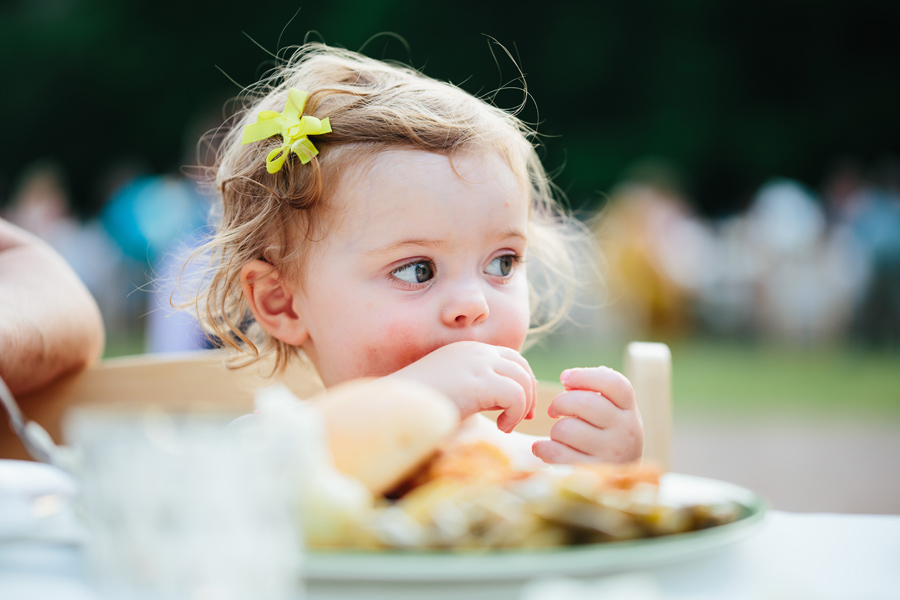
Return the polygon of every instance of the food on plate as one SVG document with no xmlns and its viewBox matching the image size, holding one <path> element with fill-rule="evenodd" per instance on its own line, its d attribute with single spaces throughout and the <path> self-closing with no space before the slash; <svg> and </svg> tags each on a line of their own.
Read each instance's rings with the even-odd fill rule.
<svg viewBox="0 0 900 600">
<path fill-rule="evenodd" d="M 301 403 L 320 416 L 314 419 L 274 404 L 260 411 L 284 423 L 294 419 L 293 435 L 308 440 L 321 437 L 320 451 L 304 451 L 317 459 L 305 463 L 300 517 L 307 545 L 314 549 L 449 550 L 538 548 L 629 540 L 691 531 L 728 523 L 742 517 L 744 507 L 731 501 L 719 504 L 677 502 L 660 493 L 661 470 L 649 464 L 554 466 L 534 471 L 517 470 L 504 452 L 487 441 L 457 438 L 458 414 L 454 405 L 435 390 L 410 382 L 372 380 L 341 385 L 309 403 Z M 311 421 L 320 421 L 321 436 L 306 428 Z"/>
<path fill-rule="evenodd" d="M 335 469 L 357 479 L 376 494 L 383 494 L 393 489 L 411 474 L 436 451 L 437 447 L 457 426 L 459 419 L 458 409 L 450 400 L 429 386 L 410 381 L 392 381 L 388 379 L 351 381 L 333 388 L 315 400 L 324 420 L 328 443 Z"/>
<path fill-rule="evenodd" d="M 299 490 L 299 524 L 308 545 L 319 547 L 352 545 L 357 543 L 375 507 L 375 501 L 407 478 L 436 451 L 437 447 L 458 425 L 458 411 L 450 400 L 428 387 L 414 382 L 381 380 L 360 380 L 337 386 L 307 401 L 301 401 L 282 385 L 274 385 L 258 390 L 255 396 L 257 418 L 249 423 L 247 434 L 258 435 L 280 447 L 290 468 L 292 488 Z"/>
<path fill-rule="evenodd" d="M 742 508 L 733 502 L 717 505 L 670 503 L 663 500 L 659 493 L 661 471 L 653 466 L 640 464 L 620 465 L 606 464 L 548 468 L 540 471 L 520 471 L 513 469 L 507 456 L 486 441 L 462 442 L 450 440 L 415 474 L 386 497 L 378 499 L 372 508 L 357 523 L 357 535 L 339 542 L 326 539 L 312 547 L 409 550 L 434 549 L 455 550 L 537 548 L 618 541 L 659 536 L 701 529 L 730 522 L 740 517 Z"/>
</svg>

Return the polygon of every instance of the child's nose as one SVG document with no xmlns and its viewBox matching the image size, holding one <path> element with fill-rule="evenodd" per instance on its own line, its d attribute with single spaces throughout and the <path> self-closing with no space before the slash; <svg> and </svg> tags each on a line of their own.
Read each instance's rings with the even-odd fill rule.
<svg viewBox="0 0 900 600">
<path fill-rule="evenodd" d="M 449 327 L 469 327 L 478 324 L 487 319 L 489 312 L 488 302 L 483 291 L 476 284 L 462 288 L 457 288 L 445 301 L 441 310 L 441 320 Z"/>
</svg>

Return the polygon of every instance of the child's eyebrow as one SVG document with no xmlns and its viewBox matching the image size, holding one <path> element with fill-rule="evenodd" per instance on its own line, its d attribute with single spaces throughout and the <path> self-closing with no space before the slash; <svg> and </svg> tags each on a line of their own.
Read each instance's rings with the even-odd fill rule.
<svg viewBox="0 0 900 600">
<path fill-rule="evenodd" d="M 421 247 L 443 249 L 449 247 L 449 243 L 443 240 L 436 240 L 421 238 L 399 240 L 373 249 L 368 252 L 369 255 L 387 254 L 402 248 L 411 247 Z"/>
<path fill-rule="evenodd" d="M 413 238 L 396 241 L 370 250 L 367 254 L 372 255 L 386 254 L 401 249 L 408 247 L 423 247 L 431 249 L 439 249 L 443 250 L 447 249 L 451 246 L 451 242 L 440 239 L 418 238 Z M 494 240 L 503 241 L 513 238 L 527 241 L 527 237 L 524 232 L 518 229 L 509 229 L 496 234 L 489 237 Z"/>
<path fill-rule="evenodd" d="M 527 242 L 527 236 L 525 232 L 519 229 L 515 228 L 511 228 L 503 231 L 499 233 L 496 237 L 497 240 L 502 240 L 504 241 L 513 238 L 518 239 L 524 242 Z"/>
</svg>

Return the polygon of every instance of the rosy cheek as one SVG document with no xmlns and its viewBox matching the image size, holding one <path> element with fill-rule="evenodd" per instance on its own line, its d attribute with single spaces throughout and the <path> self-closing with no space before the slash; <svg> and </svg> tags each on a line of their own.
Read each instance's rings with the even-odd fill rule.
<svg viewBox="0 0 900 600">
<path fill-rule="evenodd" d="M 368 364 L 365 373 L 370 376 L 383 376 L 394 372 L 420 359 L 432 350 L 426 343 L 420 330 L 404 324 L 388 325 L 382 331 L 378 341 L 374 344 L 368 346 L 365 351 Z"/>
<path fill-rule="evenodd" d="M 529 328 L 530 316 L 526 308 L 517 310 L 510 310 L 506 313 L 506 317 L 497 332 L 497 340 L 494 344 L 505 346 L 520 351 L 523 344 Z"/>
</svg>

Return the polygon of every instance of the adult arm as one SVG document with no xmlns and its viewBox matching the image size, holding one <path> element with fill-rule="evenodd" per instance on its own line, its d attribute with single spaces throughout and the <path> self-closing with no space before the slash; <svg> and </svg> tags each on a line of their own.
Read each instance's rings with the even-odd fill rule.
<svg viewBox="0 0 900 600">
<path fill-rule="evenodd" d="M 64 259 L 38 238 L 0 219 L 0 374 L 13 394 L 22 394 L 42 387 L 65 373 L 84 367 L 99 357 L 104 346 L 104 331 L 100 312 L 93 297 Z"/>
</svg>

